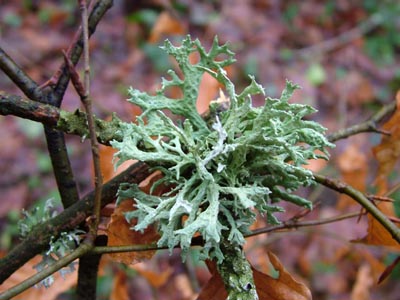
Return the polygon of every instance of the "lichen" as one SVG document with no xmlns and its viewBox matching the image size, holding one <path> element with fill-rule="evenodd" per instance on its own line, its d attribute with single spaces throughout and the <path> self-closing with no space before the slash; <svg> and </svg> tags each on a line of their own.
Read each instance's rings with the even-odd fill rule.
<svg viewBox="0 0 400 300">
<path fill-rule="evenodd" d="M 158 244 L 172 249 L 179 244 L 184 258 L 194 236 L 200 234 L 204 241 L 201 257 L 215 259 L 219 264 L 225 259 L 219 243 L 225 239 L 234 247 L 243 245 L 250 226 L 254 221 L 257 211 L 273 224 L 280 223 L 275 213 L 284 211 L 277 203 L 282 200 L 311 209 L 311 202 L 292 193 L 301 186 L 308 186 L 314 183 L 312 172 L 303 167 L 310 159 L 329 158 L 326 148 L 334 146 L 324 137 L 325 128 L 318 123 L 302 119 L 317 110 L 307 105 L 289 103 L 289 99 L 298 86 L 288 81 L 280 99 L 266 98 L 263 107 L 253 107 L 251 95 L 264 94 L 264 90 L 251 76 L 249 85 L 240 94 L 236 93 L 234 85 L 227 76 L 224 67 L 234 62 L 233 54 L 226 45 L 219 46 L 216 38 L 209 52 L 203 48 L 198 40 L 192 41 L 189 35 L 183 41 L 183 45 L 176 47 L 167 40 L 163 48 L 176 59 L 183 75 L 182 79 L 173 71 L 169 71 L 170 80 L 162 79 L 162 89 L 153 95 L 130 88 L 131 102 L 141 107 L 144 113 L 134 123 L 122 123 L 119 134 L 123 137 L 121 141 L 111 141 L 112 146 L 117 149 L 118 164 L 130 159 L 135 159 L 146 162 L 163 173 L 164 177 L 155 183 L 152 188 L 162 184 L 169 186 L 171 190 L 159 196 L 145 194 L 134 184 L 121 184 L 118 202 L 128 198 L 136 198 L 135 208 L 125 214 L 128 220 L 137 218 L 137 225 L 132 228 L 141 231 L 152 224 L 157 224 L 161 235 Z M 206 71 L 224 86 L 230 105 L 226 110 L 218 111 L 212 104 L 212 122 L 205 122 L 196 110 L 196 102 L 200 80 Z M 164 95 L 165 89 L 171 86 L 180 87 L 184 96 L 180 99 L 171 99 Z M 184 122 L 175 122 L 165 114 L 163 110 L 184 118 Z M 200 58 L 196 64 L 189 63 L 189 54 L 197 51 Z"/>
</svg>

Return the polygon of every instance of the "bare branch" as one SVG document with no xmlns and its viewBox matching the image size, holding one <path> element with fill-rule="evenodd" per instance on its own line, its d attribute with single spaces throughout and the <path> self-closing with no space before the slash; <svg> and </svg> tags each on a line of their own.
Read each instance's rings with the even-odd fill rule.
<svg viewBox="0 0 400 300">
<path fill-rule="evenodd" d="M 14 62 L 11 57 L 9 57 L 5 51 L 0 47 L 0 68 L 24 93 L 26 95 L 30 98 L 43 102 L 42 96 L 42 92 L 39 88 L 36 82 L 27 75 L 18 64 Z"/>
<path fill-rule="evenodd" d="M 93 191 L 55 217 L 48 221 L 38 226 L 30 233 L 28 237 L 15 247 L 4 257 L 0 259 L 0 284 L 21 266 L 34 256 L 39 253 L 47 249 L 52 236 L 57 237 L 63 232 L 72 230 L 81 224 L 92 213 L 94 205 L 94 193 Z M 103 188 L 102 195 L 102 207 L 111 202 L 115 199 L 120 183 L 124 182 L 139 183 L 145 179 L 149 174 L 149 168 L 145 163 L 137 162 L 126 170 L 106 183 Z"/>
<path fill-rule="evenodd" d="M 281 224 L 273 226 L 253 230 L 250 234 L 246 235 L 246 237 L 250 237 L 271 232 L 282 231 L 304 227 L 307 227 L 327 224 L 332 223 L 351 218 L 357 217 L 361 213 L 357 212 L 355 213 L 351 213 L 323 219 L 317 220 L 303 221 L 299 221 L 297 218 L 286 221 Z"/>
<path fill-rule="evenodd" d="M 325 176 L 318 174 L 314 173 L 315 181 L 329 188 L 338 192 L 343 193 L 349 196 L 357 202 L 369 213 L 392 235 L 393 239 L 400 243 L 400 229 L 383 213 L 361 192 L 357 190 L 349 185 L 341 181 L 335 179 L 331 179 Z"/>
<path fill-rule="evenodd" d="M 341 139 L 344 139 L 362 132 L 374 132 L 382 134 L 389 134 L 378 129 L 378 124 L 387 117 L 391 115 L 395 111 L 396 107 L 396 101 L 394 101 L 384 106 L 374 115 L 368 120 L 362 123 L 358 124 L 352 126 L 338 131 L 327 136 L 329 141 L 334 142 Z"/>
</svg>

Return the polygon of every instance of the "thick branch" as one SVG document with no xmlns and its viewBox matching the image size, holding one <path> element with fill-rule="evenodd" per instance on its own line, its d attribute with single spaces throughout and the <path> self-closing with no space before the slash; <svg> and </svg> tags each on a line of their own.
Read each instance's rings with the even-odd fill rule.
<svg viewBox="0 0 400 300">
<path fill-rule="evenodd" d="M 20 96 L 8 94 L 0 90 L 0 115 L 13 115 L 42 123 L 42 124 L 50 126 L 62 132 L 77 135 L 83 137 L 88 136 L 87 119 L 86 114 L 83 112 L 78 110 L 73 113 L 62 110 L 54 106 L 40 103 L 25 98 Z M 121 136 L 116 133 L 120 127 L 120 122 L 118 118 L 114 116 L 112 120 L 108 122 L 97 118 L 95 118 L 98 141 L 103 144 L 108 145 L 111 140 L 120 140 Z"/>
<path fill-rule="evenodd" d="M 55 126 L 59 120 L 60 109 L 53 106 L 44 104 L 24 98 L 20 96 L 16 95 L 8 94 L 3 91 L 0 91 L 0 115 L 14 115 L 23 118 L 43 123 L 45 125 Z"/>
<path fill-rule="evenodd" d="M 26 95 L 30 98 L 37 99 L 38 101 L 42 101 L 42 94 L 36 82 L 29 77 L 17 64 L 17 63 L 13 61 L 11 57 L 9 57 L 5 51 L 0 47 L 0 68 L 24 93 Z"/>
<path fill-rule="evenodd" d="M 94 193 L 92 192 L 70 207 L 66 209 L 57 216 L 46 222 L 36 227 L 27 238 L 14 248 L 4 257 L 0 261 L 0 284 L 21 266 L 35 255 L 42 252 L 47 248 L 52 236 L 56 237 L 62 232 L 69 231 L 78 226 L 90 215 L 93 209 L 93 203 Z M 149 170 L 148 166 L 141 162 L 137 162 L 125 171 L 108 182 L 103 186 L 102 199 L 102 207 L 114 200 L 120 183 L 125 182 L 139 183 L 149 175 Z"/>
</svg>

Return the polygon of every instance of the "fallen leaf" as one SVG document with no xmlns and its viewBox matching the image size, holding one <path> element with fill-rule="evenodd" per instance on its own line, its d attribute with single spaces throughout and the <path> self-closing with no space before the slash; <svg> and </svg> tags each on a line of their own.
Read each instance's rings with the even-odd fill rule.
<svg viewBox="0 0 400 300">
<path fill-rule="evenodd" d="M 382 126 L 382 130 L 390 133 L 390 135 L 386 135 L 382 136 L 381 143 L 373 148 L 373 153 L 379 164 L 378 167 L 377 177 L 375 181 L 378 188 L 378 195 L 382 195 L 387 192 L 388 188 L 387 178 L 392 171 L 396 163 L 399 160 L 400 154 L 400 92 L 399 90 L 396 95 L 397 108 L 395 112 L 389 120 Z"/>
<path fill-rule="evenodd" d="M 393 247 L 400 249 L 400 245 L 384 227 L 372 216 L 369 213 L 367 217 L 368 219 L 368 224 L 367 235 L 361 239 L 354 241 L 357 242 L 373 245 L 377 245 Z M 389 202 L 381 202 L 376 205 L 385 215 L 389 216 L 393 216 L 394 212 L 393 203 Z"/>
<path fill-rule="evenodd" d="M 268 253 L 269 258 L 272 265 L 279 274 L 278 278 L 274 278 L 266 274 L 259 271 L 252 267 L 254 280 L 257 292 L 260 300 L 310 300 L 312 297 L 310 290 L 302 283 L 293 278 L 280 262 L 278 258 L 273 253 L 269 252 Z M 227 296 L 227 293 L 224 287 L 221 277 L 217 271 L 215 263 L 207 262 L 207 264 L 212 274 L 212 276 L 200 293 L 198 300 L 225 300 Z"/>
<path fill-rule="evenodd" d="M 100 145 L 99 146 L 100 164 L 101 172 L 103 177 L 103 181 L 107 181 L 111 179 L 125 170 L 131 165 L 137 161 L 134 160 L 129 160 L 124 162 L 116 168 L 115 169 L 114 162 L 114 154 L 118 151 L 110 146 Z"/>
<path fill-rule="evenodd" d="M 399 108 L 400 102 L 400 91 L 396 93 L 397 109 L 390 119 L 382 126 L 382 130 L 390 133 L 390 135 L 383 136 L 380 144 L 373 148 L 373 153 L 378 162 L 378 170 L 375 182 L 378 189 L 378 195 L 384 195 L 388 190 L 388 178 L 400 156 L 400 112 Z M 399 243 L 393 239 L 390 233 L 372 216 L 368 214 L 368 226 L 367 235 L 363 238 L 357 241 L 368 244 L 390 246 L 400 249 Z M 389 202 L 379 202 L 375 205 L 387 216 L 395 216 L 393 203 Z"/>
<path fill-rule="evenodd" d="M 111 217 L 111 219 L 107 228 L 108 242 L 108 246 L 138 245 L 139 244 L 149 244 L 158 240 L 159 236 L 156 230 L 152 226 L 145 229 L 143 233 L 130 229 L 136 224 L 136 220 L 132 220 L 129 224 L 124 215 L 125 212 L 133 210 L 134 200 L 128 199 L 123 201 L 116 207 L 114 212 Z M 115 261 L 127 264 L 133 264 L 141 261 L 145 259 L 150 259 L 155 253 L 155 251 L 142 251 L 138 252 L 113 253 L 108 255 Z"/>
<path fill-rule="evenodd" d="M 153 226 L 146 228 L 143 233 L 133 230 L 132 228 L 136 223 L 135 219 L 128 223 L 124 215 L 125 212 L 132 211 L 134 208 L 134 199 L 126 199 L 119 204 L 115 209 L 113 214 L 107 227 L 108 242 L 108 246 L 136 245 L 141 244 L 150 244 L 156 242 L 159 238 L 159 234 Z M 143 260 L 149 259 L 154 255 L 155 251 L 142 251 L 138 252 L 113 253 L 108 255 L 115 261 L 127 264 L 134 264 Z M 162 177 L 162 172 L 156 171 L 149 176 L 139 184 L 139 188 L 146 193 L 150 193 L 150 190 L 153 183 Z M 167 188 L 160 184 L 153 193 L 153 195 L 160 195 L 165 192 Z"/>
</svg>

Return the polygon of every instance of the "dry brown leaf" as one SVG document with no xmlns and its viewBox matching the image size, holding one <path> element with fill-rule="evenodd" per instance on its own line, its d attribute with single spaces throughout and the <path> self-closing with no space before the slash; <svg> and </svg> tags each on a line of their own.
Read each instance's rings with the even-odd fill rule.
<svg viewBox="0 0 400 300">
<path fill-rule="evenodd" d="M 391 134 L 387 136 L 382 136 L 381 143 L 377 146 L 373 148 L 373 153 L 379 164 L 377 177 L 375 182 L 378 188 L 379 195 L 382 195 L 387 192 L 388 188 L 387 183 L 387 179 L 389 175 L 393 169 L 400 156 L 400 91 L 398 91 L 396 96 L 397 108 L 395 112 L 389 120 L 383 125 L 381 129 Z"/>
<path fill-rule="evenodd" d="M 378 167 L 378 173 L 375 182 L 378 189 L 378 195 L 384 195 L 388 190 L 388 184 L 387 179 L 400 156 L 400 112 L 399 108 L 400 102 L 400 91 L 398 91 L 396 96 L 397 108 L 395 112 L 389 120 L 382 126 L 382 130 L 390 132 L 390 136 L 383 136 L 380 144 L 373 148 L 373 153 L 379 164 Z M 398 249 L 400 249 L 398 242 L 393 239 L 391 235 L 375 218 L 368 214 L 368 228 L 367 235 L 357 242 L 375 245 L 393 246 Z M 389 202 L 381 202 L 376 205 L 386 216 L 395 216 L 393 203 Z"/>
<path fill-rule="evenodd" d="M 260 299 L 267 300 L 308 300 L 312 299 L 311 293 L 307 286 L 293 278 L 293 277 L 284 267 L 276 256 L 272 252 L 268 252 L 269 259 L 274 267 L 279 273 L 279 277 L 275 279 L 265 274 L 253 269 L 254 279 Z"/>
<path fill-rule="evenodd" d="M 51 300 L 56 299 L 59 294 L 64 292 L 68 290 L 76 284 L 77 280 L 77 267 L 76 271 L 72 273 L 67 275 L 63 279 L 58 272 L 54 274 L 55 282 L 48 288 L 43 287 L 39 288 L 32 287 L 12 299 L 19 300 Z M 35 256 L 35 257 L 22 266 L 22 267 L 12 274 L 0 287 L 0 292 L 3 292 L 12 287 L 18 284 L 29 277 L 35 275 L 37 272 L 33 267 L 41 261 L 41 256 Z"/>
<path fill-rule="evenodd" d="M 343 181 L 349 184 L 358 190 L 362 192 L 366 191 L 366 180 L 368 172 L 368 167 L 366 155 L 361 150 L 361 146 L 358 144 L 350 144 L 343 153 L 339 156 L 338 161 L 339 170 L 340 170 Z M 357 203 L 351 198 L 345 194 L 341 194 L 338 202 L 337 207 L 340 211 L 350 206 L 357 205 Z"/>
<path fill-rule="evenodd" d="M 137 161 L 134 160 L 129 160 L 124 162 L 119 166 L 115 169 L 113 160 L 114 156 L 114 155 L 117 151 L 117 150 L 109 146 L 99 145 L 100 165 L 101 170 L 104 182 L 105 181 L 107 181 L 111 179 L 125 170 L 131 165 Z"/>
<path fill-rule="evenodd" d="M 274 268 L 279 272 L 279 277 L 276 279 L 259 271 L 252 267 L 254 280 L 259 298 L 261 300 L 311 300 L 312 296 L 310 290 L 303 284 L 293 278 L 280 262 L 278 258 L 273 253 L 268 252 L 269 259 Z M 207 265 L 212 273 L 212 277 L 208 282 L 201 292 L 198 299 L 201 300 L 225 300 L 227 296 L 227 293 L 225 289 L 221 278 L 217 271 L 215 264 L 208 262 Z"/>
<path fill-rule="evenodd" d="M 400 264 L 400 256 L 398 256 L 390 265 L 385 268 L 385 269 L 379 277 L 378 282 L 379 283 L 383 282 L 393 271 L 396 266 Z"/>
<path fill-rule="evenodd" d="M 145 244 L 150 244 L 156 242 L 159 238 L 159 234 L 153 226 L 146 228 L 143 233 L 130 229 L 136 224 L 136 220 L 132 220 L 129 224 L 124 215 L 125 212 L 131 211 L 134 207 L 134 200 L 130 199 L 126 199 L 119 204 L 115 209 L 113 214 L 107 227 L 108 242 L 108 246 L 115 246 Z M 140 252 L 130 252 L 109 254 L 113 260 L 127 264 L 133 264 L 152 257 L 156 251 L 142 251 Z M 162 172 L 156 171 L 139 184 L 139 188 L 146 193 L 150 193 L 150 189 L 154 182 L 162 177 Z M 159 185 L 152 195 L 160 195 L 168 189 L 164 185 Z"/>
<path fill-rule="evenodd" d="M 183 35 L 188 31 L 182 22 L 174 17 L 167 11 L 163 11 L 159 16 L 151 31 L 149 39 L 149 43 L 156 43 L 163 39 L 168 35 Z"/>
<path fill-rule="evenodd" d="M 392 238 L 392 235 L 372 216 L 368 214 L 368 225 L 367 234 L 364 238 L 354 241 L 372 245 L 377 245 L 393 247 L 400 249 L 400 246 L 398 242 Z M 387 202 L 382 202 L 376 205 L 385 215 L 389 216 L 393 216 L 394 212 L 393 203 Z"/>
<path fill-rule="evenodd" d="M 134 220 L 129 224 L 126 219 L 123 212 L 132 211 L 134 202 L 134 200 L 128 199 L 121 202 L 115 209 L 114 213 L 112 214 L 110 222 L 107 229 L 108 241 L 108 246 L 117 246 L 141 244 L 149 244 L 158 240 L 159 236 L 154 227 L 149 227 L 142 233 L 131 229 L 131 227 L 135 225 L 136 221 Z M 127 264 L 133 264 L 145 259 L 149 259 L 154 255 L 155 251 L 143 251 L 139 252 L 113 253 L 108 255 L 115 261 Z"/>
</svg>

